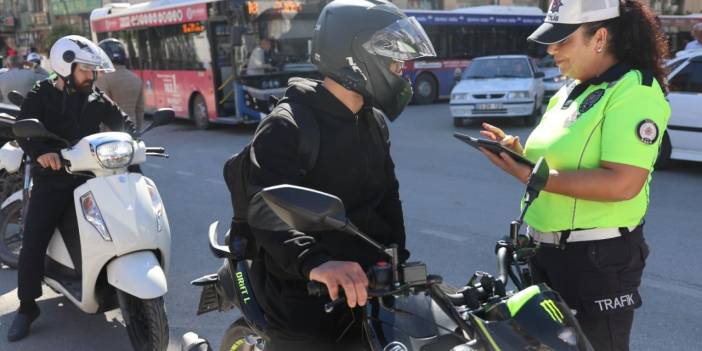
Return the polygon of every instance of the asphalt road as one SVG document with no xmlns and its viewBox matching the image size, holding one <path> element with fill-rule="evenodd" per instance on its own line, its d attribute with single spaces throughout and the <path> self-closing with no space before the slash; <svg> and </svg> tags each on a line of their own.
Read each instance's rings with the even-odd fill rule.
<svg viewBox="0 0 702 351">
<path fill-rule="evenodd" d="M 493 248 L 495 240 L 508 232 L 508 224 L 518 213 L 518 203 L 523 189 L 517 182 L 490 165 L 480 154 L 452 137 L 454 130 L 446 104 L 409 107 L 400 119 L 391 125 L 392 149 L 400 181 L 408 234 L 408 244 L 414 259 L 426 261 L 431 272 L 442 274 L 448 282 L 461 285 L 477 270 L 495 271 Z M 233 153 L 239 151 L 251 138 L 253 127 L 218 127 L 208 131 L 195 131 L 186 121 L 154 130 L 145 138 L 150 146 L 166 146 L 171 159 L 149 159 L 143 170 L 155 180 L 166 206 L 172 230 L 172 265 L 169 274 L 169 292 L 166 299 L 170 328 L 171 350 L 179 350 L 180 335 L 192 330 L 211 340 L 217 348 L 224 331 L 237 315 L 233 313 L 212 313 L 196 317 L 199 290 L 189 285 L 189 281 L 202 275 L 214 272 L 220 264 L 207 249 L 206 231 L 210 223 L 217 220 L 227 223 L 231 213 L 228 193 L 222 179 L 222 163 Z M 654 172 L 646 234 L 651 250 L 641 291 L 645 304 L 637 313 L 631 344 L 632 350 L 702 350 L 702 330 L 698 315 L 702 308 L 702 257 L 702 163 L 677 162 L 671 169 Z M 39 350 L 130 350 L 129 342 L 124 328 L 118 323 L 108 321 L 105 315 L 85 315 L 68 301 L 48 290 L 40 303 L 42 315 L 33 325 L 30 337 L 17 343 L 7 344 L 5 336 L 18 302 L 16 298 L 16 271 L 0 268 L 0 351 Z M 497 121 L 510 132 L 526 139 L 530 130 L 519 123 Z M 478 125 L 457 128 L 467 134 L 478 134 Z"/>
</svg>

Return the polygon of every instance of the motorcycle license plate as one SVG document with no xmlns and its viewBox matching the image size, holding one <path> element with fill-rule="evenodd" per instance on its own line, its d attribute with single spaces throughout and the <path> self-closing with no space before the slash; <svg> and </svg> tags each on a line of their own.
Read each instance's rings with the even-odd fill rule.
<svg viewBox="0 0 702 351">
<path fill-rule="evenodd" d="M 476 110 L 484 110 L 488 111 L 493 110 L 499 110 L 503 109 L 503 105 L 498 103 L 487 103 L 485 104 L 477 104 L 476 106 Z"/>
<path fill-rule="evenodd" d="M 215 286 L 215 284 L 209 284 L 203 286 L 198 307 L 197 315 L 199 315 L 213 311 L 218 310 L 220 305 L 219 300 Z"/>
</svg>

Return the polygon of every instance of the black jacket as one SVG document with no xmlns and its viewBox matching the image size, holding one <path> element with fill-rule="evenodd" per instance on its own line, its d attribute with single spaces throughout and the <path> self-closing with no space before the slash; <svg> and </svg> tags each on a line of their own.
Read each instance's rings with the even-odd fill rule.
<svg viewBox="0 0 702 351">
<path fill-rule="evenodd" d="M 399 197 L 399 185 L 396 178 L 387 140 L 383 140 L 382 134 L 372 113 L 380 113 L 366 107 L 356 116 L 318 82 L 309 80 L 296 80 L 285 93 L 290 102 L 303 104 L 312 109 L 320 129 L 319 154 L 315 165 L 304 177 L 300 172 L 304 167 L 298 155 L 299 133 L 296 126 L 287 119 L 271 115 L 263 121 L 252 145 L 253 153 L 259 167 L 253 167 L 249 180 L 252 184 L 263 187 L 288 183 L 311 188 L 335 195 L 343 201 L 349 218 L 362 231 L 382 244 L 395 243 L 405 249 L 405 233 L 401 203 Z M 262 260 L 255 263 L 254 271 L 259 272 L 258 282 L 254 282 L 255 290 L 273 327 L 293 333 L 325 338 L 335 338 L 348 324 L 349 312 L 347 308 L 339 308 L 335 314 L 325 314 L 322 307 L 329 299 L 308 297 L 305 288 L 310 270 L 329 260 L 356 261 L 365 269 L 384 258 L 368 244 L 347 234 L 331 232 L 324 233 L 274 232 L 252 229 L 262 254 Z"/>
<path fill-rule="evenodd" d="M 42 122 L 49 131 L 73 143 L 88 135 L 100 132 L 100 127 L 102 123 L 112 131 L 124 131 L 134 135 L 133 125 L 119 107 L 97 88 L 90 94 L 76 92 L 69 94 L 55 87 L 51 78 L 38 83 L 26 96 L 17 119 L 24 119 L 35 118 Z M 46 139 L 37 138 L 33 139 L 19 139 L 18 141 L 23 150 L 34 160 L 44 154 L 52 152 L 59 153 L 60 149 L 65 148 L 61 143 Z M 49 168 L 43 169 L 35 167 L 33 174 L 35 181 L 62 182 L 69 181 L 72 177 L 64 170 L 54 171 Z"/>
</svg>

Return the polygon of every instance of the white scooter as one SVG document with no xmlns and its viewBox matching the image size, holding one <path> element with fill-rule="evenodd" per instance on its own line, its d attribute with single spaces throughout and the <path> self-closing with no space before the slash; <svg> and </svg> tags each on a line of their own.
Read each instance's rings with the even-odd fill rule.
<svg viewBox="0 0 702 351">
<path fill-rule="evenodd" d="M 13 131 L 18 138 L 48 138 L 64 142 L 68 147 L 61 150 L 62 161 L 68 173 L 91 177 L 74 191 L 74 201 L 77 224 L 66 223 L 56 230 L 48 247 L 44 281 L 52 289 L 62 294 L 82 310 L 91 314 L 109 311 L 120 307 L 130 340 L 135 350 L 161 351 L 167 349 L 169 336 L 167 320 L 163 297 L 167 291 L 166 275 L 169 265 L 171 236 L 166 212 L 154 182 L 141 174 L 128 172 L 127 166 L 144 163 L 147 155 L 167 157 L 163 148 L 147 148 L 142 141 L 134 140 L 129 134 L 120 132 L 105 132 L 87 136 L 71 147 L 67 141 L 49 132 L 38 120 L 27 119 L 14 122 Z M 157 126 L 169 123 L 175 117 L 172 109 L 161 109 L 153 117 L 153 122 L 143 133 Z M 17 192 L 2 204 L 4 208 L 11 206 L 22 211 L 23 192 Z"/>
<path fill-rule="evenodd" d="M 23 187 L 23 164 L 27 157 L 14 139 L 16 138 L 12 132 L 12 127 L 15 121 L 14 115 L 19 114 L 19 109 L 24 99 L 22 95 L 16 91 L 11 91 L 8 95 L 9 100 L 14 104 L 17 111 L 12 115 L 0 112 L 0 142 L 2 146 L 0 149 L 0 203 L 2 203 L 14 193 L 20 191 Z M 22 233 L 19 223 L 18 218 L 11 218 L 4 216 L 0 212 L 0 263 L 4 264 L 12 268 L 16 268 L 21 247 Z"/>
</svg>

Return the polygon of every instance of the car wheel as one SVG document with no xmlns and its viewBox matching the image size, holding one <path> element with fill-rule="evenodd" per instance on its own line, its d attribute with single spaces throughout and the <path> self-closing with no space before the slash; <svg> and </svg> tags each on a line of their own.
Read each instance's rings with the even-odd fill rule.
<svg viewBox="0 0 702 351">
<path fill-rule="evenodd" d="M 542 104 L 539 103 L 538 97 L 535 101 L 535 105 L 534 110 L 530 116 L 524 117 L 523 121 L 525 126 L 530 127 L 536 125 L 540 120 L 542 113 Z"/>
<path fill-rule="evenodd" d="M 434 78 L 429 74 L 423 73 L 415 80 L 414 102 L 420 105 L 432 103 L 436 100 L 438 91 L 437 84 Z"/>
<path fill-rule="evenodd" d="M 663 136 L 654 168 L 657 169 L 664 169 L 670 166 L 671 162 L 672 162 L 670 157 L 672 151 L 672 147 L 668 133 L 666 132 Z"/>
</svg>

